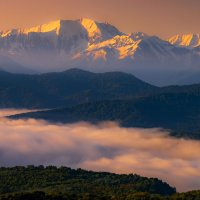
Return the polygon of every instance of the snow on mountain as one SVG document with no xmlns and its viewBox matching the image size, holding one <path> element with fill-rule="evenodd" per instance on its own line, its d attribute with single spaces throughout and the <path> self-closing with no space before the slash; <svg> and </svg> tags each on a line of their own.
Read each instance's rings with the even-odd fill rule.
<svg viewBox="0 0 200 200">
<path fill-rule="evenodd" d="M 75 67 L 98 72 L 107 71 L 121 71 L 135 73 L 145 71 L 154 75 L 156 70 L 166 70 L 166 71 L 196 69 L 200 70 L 200 54 L 197 53 L 200 48 L 200 42 L 199 35 L 187 35 L 173 37 L 168 41 L 163 40 L 155 36 L 150 36 L 142 32 L 135 32 L 128 34 L 123 33 L 111 24 L 106 23 L 100 23 L 90 19 L 83 18 L 78 20 L 60 20 L 54 21 L 27 29 L 16 29 L 0 32 L 0 55 L 4 56 L 20 66 L 25 66 L 30 69 L 39 72 L 60 71 Z M 137 73 L 141 75 L 140 78 L 147 77 Z"/>
<path fill-rule="evenodd" d="M 140 32 L 135 32 L 128 34 L 130 38 L 131 38 L 135 41 L 136 41 L 148 38 L 149 37 L 146 33 Z"/>
<path fill-rule="evenodd" d="M 109 56 L 113 57 L 111 58 L 122 59 L 130 55 L 133 55 L 132 51 L 134 51 L 134 47 L 135 47 L 137 42 L 128 36 L 124 35 L 120 36 L 119 35 L 107 40 L 103 41 L 99 43 L 90 45 L 85 51 L 81 52 L 73 57 L 76 59 L 80 57 L 82 57 L 82 58 L 90 56 L 92 60 L 104 59 L 102 60 L 107 61 Z"/>
<path fill-rule="evenodd" d="M 28 48 L 35 49 L 33 48 L 40 49 L 45 49 L 52 48 L 63 49 L 66 51 L 77 50 L 79 51 L 87 47 L 87 45 L 99 42 L 113 37 L 121 34 L 115 27 L 109 24 L 99 23 L 92 20 L 83 18 L 79 20 L 59 20 L 50 22 L 46 24 L 30 28 L 31 29 L 16 29 L 5 31 L 0 32 L 0 48 L 19 48 L 30 49 Z"/>
<path fill-rule="evenodd" d="M 127 72 L 127 65 L 129 68 L 128 72 L 133 72 L 134 70 L 144 68 L 148 68 L 173 69 L 174 67 L 179 68 L 187 68 L 190 64 L 195 63 L 198 58 L 194 53 L 189 50 L 174 46 L 168 42 L 154 36 L 146 36 L 141 39 L 136 38 L 129 35 L 118 35 L 108 40 L 95 44 L 90 45 L 86 50 L 79 53 L 74 56 L 74 60 L 78 60 L 86 66 L 94 66 L 95 63 L 100 64 L 103 70 L 103 66 L 108 66 L 116 67 L 112 70 L 120 70 L 126 69 Z"/>
<path fill-rule="evenodd" d="M 182 47 L 191 48 L 189 49 L 195 48 L 200 46 L 200 34 L 180 34 L 182 35 L 177 35 L 170 38 L 169 41 L 171 44 Z"/>
<path fill-rule="evenodd" d="M 17 62 L 21 64 L 42 72 L 49 71 L 54 71 L 66 69 L 67 66 L 73 66 L 72 60 L 73 56 L 78 53 L 83 51 L 89 47 L 89 45 L 95 44 L 111 38 L 122 34 L 118 29 L 111 25 L 107 23 L 99 23 L 93 20 L 84 18 L 79 20 L 61 20 L 53 21 L 43 25 L 37 26 L 27 29 L 16 29 L 5 31 L 0 31 L 0 54 L 5 55 Z"/>
<path fill-rule="evenodd" d="M 80 19 L 80 22 L 83 27 L 87 30 L 89 41 L 90 44 L 97 43 L 111 38 L 117 35 L 122 35 L 122 33 L 115 27 L 111 25 L 106 22 L 104 23 L 99 23 L 94 21 L 90 19 L 88 19 L 82 18 L 84 19 Z"/>
<path fill-rule="evenodd" d="M 62 20 L 58 20 L 42 25 L 38 26 L 28 29 L 17 29 L 4 32 L 1 32 L 0 45 L 1 49 L 7 49 L 15 53 L 20 50 L 52 50 L 63 49 L 68 52 L 72 50 L 81 50 L 87 47 L 88 41 L 88 37 L 87 32 L 81 24 L 77 21 L 72 21 L 68 20 L 64 21 Z"/>
</svg>

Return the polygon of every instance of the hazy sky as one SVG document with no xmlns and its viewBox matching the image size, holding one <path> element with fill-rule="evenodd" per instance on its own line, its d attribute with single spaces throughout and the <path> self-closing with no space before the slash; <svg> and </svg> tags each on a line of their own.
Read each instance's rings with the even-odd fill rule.
<svg viewBox="0 0 200 200">
<path fill-rule="evenodd" d="M 77 19 L 82 17 L 86 17 L 101 21 L 107 21 L 115 25 L 121 30 L 125 32 L 142 31 L 152 34 L 156 34 L 162 37 L 167 37 L 179 33 L 188 33 L 192 32 L 196 33 L 200 33 L 200 27 L 198 22 L 200 17 L 200 0 L 0 0 L 0 29 L 7 29 L 13 27 L 29 27 L 56 19 Z"/>
</svg>

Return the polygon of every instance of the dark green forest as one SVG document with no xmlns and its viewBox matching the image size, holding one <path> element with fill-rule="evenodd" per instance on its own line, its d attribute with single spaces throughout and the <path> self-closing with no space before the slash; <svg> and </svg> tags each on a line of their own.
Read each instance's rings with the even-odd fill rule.
<svg viewBox="0 0 200 200">
<path fill-rule="evenodd" d="M 105 193 L 103 189 L 101 192 L 93 194 L 89 193 L 84 193 L 80 195 L 76 193 L 77 194 L 71 194 L 51 192 L 46 192 L 40 191 L 30 192 L 18 193 L 7 195 L 2 196 L 1 199 L 4 200 L 199 200 L 200 198 L 200 191 L 192 191 L 192 192 L 176 194 L 168 197 L 159 195 L 154 195 L 144 192 L 135 192 L 127 194 L 121 194 L 120 192 L 117 194 Z"/>
<path fill-rule="evenodd" d="M 41 119 L 46 120 L 52 123 L 75 123 L 81 121 L 85 121 L 91 123 L 98 123 L 104 121 L 114 121 L 118 122 L 121 126 L 126 127 L 152 128 L 159 127 L 169 130 L 172 136 L 196 139 L 200 139 L 200 94 L 198 90 L 196 92 L 180 93 L 166 93 L 151 95 L 144 97 L 137 98 L 130 100 L 117 100 L 101 101 L 82 104 L 75 106 L 61 109 L 57 109 L 46 111 L 42 111 L 36 112 L 17 115 L 11 117 L 12 119 L 29 118 Z"/>
<path fill-rule="evenodd" d="M 176 193 L 176 189 L 164 182 L 156 178 L 147 178 L 132 174 L 126 175 L 124 174 L 120 175 L 111 173 L 87 171 L 80 169 L 75 170 L 70 168 L 64 167 L 56 168 L 58 167 L 50 166 L 46 167 L 42 166 L 35 167 L 35 166 L 22 167 L 7 168 L 4 167 L 0 168 L 0 199 L 3 200 L 79 200 L 132 200 L 162 200 L 177 200 L 179 199 L 184 200 L 188 199 L 195 200 L 200 198 L 200 192 L 197 191 L 180 194 Z"/>
</svg>

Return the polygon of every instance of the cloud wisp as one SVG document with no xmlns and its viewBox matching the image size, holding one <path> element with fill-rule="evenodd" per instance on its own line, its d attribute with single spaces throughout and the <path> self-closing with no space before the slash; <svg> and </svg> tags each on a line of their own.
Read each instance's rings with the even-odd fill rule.
<svg viewBox="0 0 200 200">
<path fill-rule="evenodd" d="M 85 123 L 81 123 L 64 125 L 56 125 L 50 124 L 44 121 L 39 121 L 31 119 L 27 120 L 11 120 L 4 118 L 0 118 L 0 166 L 5 166 L 26 165 L 30 164 L 39 165 L 55 165 L 59 166 L 64 165 L 75 168 L 80 167 L 86 169 L 101 171 L 107 171 L 119 173 L 136 173 L 144 176 L 153 177 L 157 177 L 177 187 L 178 191 L 194 190 L 200 188 L 200 153 L 200 142 L 191 140 L 179 139 L 170 137 L 167 132 L 159 129 L 150 129 L 120 128 L 117 124 L 109 122 L 97 125 L 97 126 Z"/>
<path fill-rule="evenodd" d="M 34 110 L 22 109 L 0 109 L 0 117 L 3 117 L 13 115 L 24 113 L 37 111 L 38 110 Z"/>
</svg>

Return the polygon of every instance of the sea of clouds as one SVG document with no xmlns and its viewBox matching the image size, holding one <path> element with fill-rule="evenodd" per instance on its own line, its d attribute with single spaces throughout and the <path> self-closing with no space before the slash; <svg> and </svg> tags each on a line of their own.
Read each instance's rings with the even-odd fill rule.
<svg viewBox="0 0 200 200">
<path fill-rule="evenodd" d="M 30 119 L 28 120 L 12 120 L 2 117 L 0 120 L 0 166 L 5 166 L 28 165 L 32 164 L 37 165 L 54 165 L 59 166 L 63 165 L 75 168 L 82 168 L 91 170 L 115 172 L 118 173 L 134 173 L 150 177 L 157 177 L 177 187 L 178 191 L 184 191 L 200 189 L 200 141 L 188 140 L 170 137 L 168 132 L 160 129 L 151 129 L 121 128 L 118 124 L 110 122 L 102 123 L 98 125 L 93 125 L 86 123 L 66 124 L 68 125 L 58 124 L 50 124 L 44 121 Z M 14 110 L 4 110 L 0 112 L 0 116 L 5 116 L 26 111 Z"/>
</svg>

